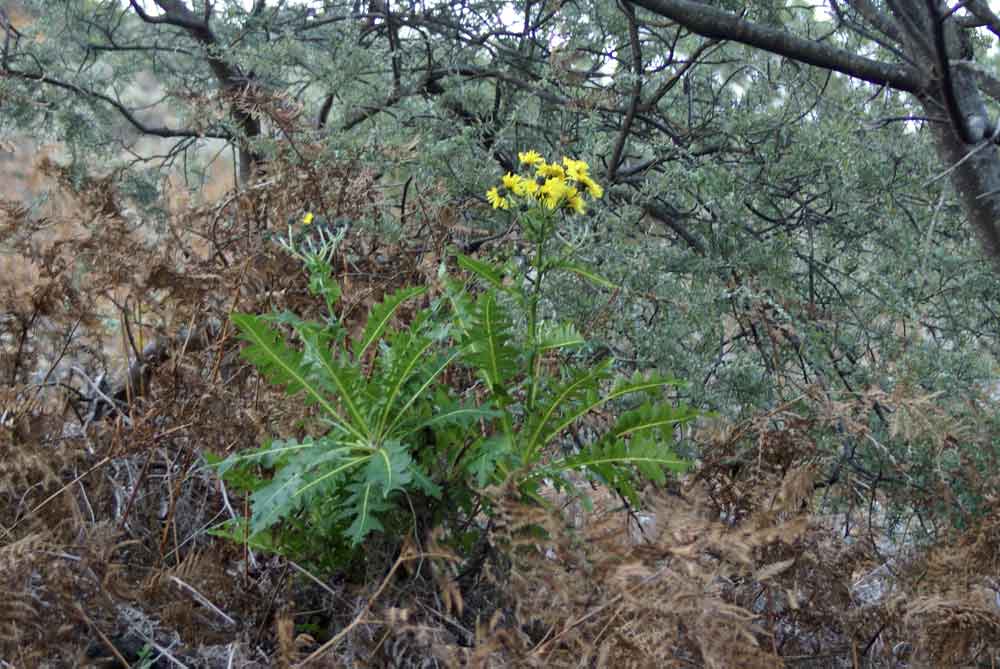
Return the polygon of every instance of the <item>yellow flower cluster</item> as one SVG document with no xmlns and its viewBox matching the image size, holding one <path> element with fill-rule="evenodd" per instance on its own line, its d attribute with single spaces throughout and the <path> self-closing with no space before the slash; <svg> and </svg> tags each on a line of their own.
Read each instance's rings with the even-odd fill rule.
<svg viewBox="0 0 1000 669">
<path fill-rule="evenodd" d="M 518 153 L 519 163 L 535 171 L 534 176 L 523 176 L 509 173 L 502 178 L 502 186 L 487 190 L 486 197 L 494 209 L 509 209 L 513 198 L 541 205 L 550 210 L 561 209 L 580 214 L 585 213 L 584 190 L 593 200 L 603 197 L 603 188 L 589 176 L 589 165 L 584 161 L 564 157 L 562 163 L 547 163 L 536 150 Z"/>
</svg>

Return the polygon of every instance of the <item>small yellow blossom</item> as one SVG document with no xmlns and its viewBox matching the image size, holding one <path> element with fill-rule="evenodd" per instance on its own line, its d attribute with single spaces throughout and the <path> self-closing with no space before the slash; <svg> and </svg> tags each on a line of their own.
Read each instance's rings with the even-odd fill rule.
<svg viewBox="0 0 1000 669">
<path fill-rule="evenodd" d="M 564 197 L 568 197 L 576 193 L 576 189 L 568 186 L 563 178 L 559 177 L 553 177 L 548 179 L 540 188 L 539 197 L 548 209 L 556 209 Z"/>
<path fill-rule="evenodd" d="M 549 178 L 558 178 L 562 179 L 566 176 L 563 167 L 555 163 L 549 164 L 543 162 L 537 166 L 537 174 L 542 177 Z"/>
<path fill-rule="evenodd" d="M 309 225 L 313 222 L 314 218 L 313 213 L 309 212 L 303 216 L 302 221 L 302 225 Z"/>
<path fill-rule="evenodd" d="M 502 209 L 507 210 L 510 204 L 509 200 L 500 195 L 497 187 L 493 187 L 487 191 L 486 196 L 488 200 L 494 209 Z"/>
<path fill-rule="evenodd" d="M 509 173 L 502 178 L 503 187 L 509 192 L 516 196 L 523 197 L 533 195 L 538 191 L 538 185 L 534 180 Z"/>
<path fill-rule="evenodd" d="M 532 179 L 520 178 L 518 182 L 513 188 L 514 194 L 520 197 L 527 197 L 536 195 L 538 191 L 539 187 L 538 183 Z"/>
<path fill-rule="evenodd" d="M 518 152 L 518 158 L 520 163 L 529 166 L 533 166 L 544 162 L 544 160 L 538 152 L 533 150 L 530 150 L 526 152 Z"/>
<path fill-rule="evenodd" d="M 595 199 L 600 199 L 603 195 L 603 188 L 588 176 L 584 175 L 577 179 L 577 182 L 584 187 L 585 187 L 591 197 Z"/>
<path fill-rule="evenodd" d="M 517 174 L 510 172 L 501 177 L 501 184 L 490 189 L 486 194 L 487 199 L 494 209 L 510 209 L 513 204 L 532 206 L 541 206 L 549 210 L 559 209 L 571 213 L 586 214 L 586 195 L 593 199 L 600 199 L 604 193 L 603 188 L 589 176 L 589 165 L 584 161 L 563 156 L 562 163 L 547 163 L 537 151 L 518 152 L 518 158 L 521 164 L 534 169 L 534 176 Z"/>
<path fill-rule="evenodd" d="M 583 198 L 575 189 L 569 189 L 572 191 L 572 195 L 567 195 L 563 205 L 564 208 L 579 214 L 584 214 L 586 210 Z"/>
<path fill-rule="evenodd" d="M 588 178 L 589 170 L 589 166 L 585 161 L 579 160 L 574 160 L 564 156 L 563 161 L 567 175 L 572 179 L 579 181 Z"/>
</svg>

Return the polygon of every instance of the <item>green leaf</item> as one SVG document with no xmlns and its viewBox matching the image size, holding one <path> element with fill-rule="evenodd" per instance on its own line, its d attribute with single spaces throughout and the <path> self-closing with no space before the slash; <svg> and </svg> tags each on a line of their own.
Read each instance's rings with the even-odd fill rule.
<svg viewBox="0 0 1000 669">
<path fill-rule="evenodd" d="M 409 346 L 402 359 L 397 358 L 395 349 L 391 358 L 393 362 L 377 381 L 383 393 L 382 401 L 384 405 L 376 429 L 377 439 L 381 439 L 389 433 L 397 421 L 404 416 L 406 411 L 443 367 L 432 374 L 415 394 L 399 409 L 393 421 L 389 422 L 390 414 L 404 386 L 425 359 L 428 352 L 434 344 L 432 340 L 414 337 L 405 337 L 394 342 L 394 349 L 401 348 L 406 343 L 415 342 L 415 346 Z"/>
<path fill-rule="evenodd" d="M 651 431 L 670 436 L 669 432 L 676 425 L 688 422 L 698 416 L 696 411 L 686 407 L 676 408 L 667 404 L 652 405 L 647 403 L 636 409 L 623 413 L 619 418 L 611 432 L 616 437 L 628 437 L 640 432 Z"/>
<path fill-rule="evenodd" d="M 597 391 L 600 383 L 608 374 L 611 362 L 608 358 L 589 369 L 577 369 L 569 379 L 546 394 L 547 403 L 540 405 L 537 416 L 530 418 L 530 433 L 524 444 L 525 460 L 530 463 L 543 446 L 580 417 L 602 404 L 605 400 L 601 399 L 575 406 L 574 403 Z M 549 425 L 554 422 L 559 426 L 554 428 Z"/>
<path fill-rule="evenodd" d="M 233 313 L 231 319 L 240 330 L 241 338 L 250 344 L 241 351 L 241 356 L 253 363 L 269 382 L 284 387 L 286 393 L 293 396 L 305 391 L 307 404 L 318 404 L 335 424 L 349 427 L 349 423 L 329 400 L 318 383 L 311 379 L 311 370 L 302 353 L 288 347 L 279 335 L 264 324 L 259 317 L 249 314 Z"/>
<path fill-rule="evenodd" d="M 317 385 L 336 395 L 348 412 L 349 421 L 336 414 L 343 424 L 343 428 L 361 439 L 367 439 L 371 433 L 369 424 L 357 401 L 362 398 L 364 383 L 357 365 L 350 364 L 342 365 L 335 359 L 331 350 L 317 333 L 310 331 L 299 331 L 305 347 L 306 358 L 316 373 L 311 375 Z"/>
<path fill-rule="evenodd" d="M 258 316 L 262 320 L 274 324 L 291 326 L 297 333 L 306 332 L 315 332 L 317 336 L 329 345 L 335 342 L 341 342 L 346 336 L 346 331 L 336 319 L 323 323 L 306 320 L 288 311 L 275 314 L 265 314 Z"/>
<path fill-rule="evenodd" d="M 301 500 L 296 497 L 294 493 L 302 484 L 304 471 L 302 463 L 291 463 L 279 469 L 268 483 L 253 493 L 250 498 L 252 512 L 251 533 L 256 534 L 269 528 L 294 512 L 301 505 Z"/>
<path fill-rule="evenodd" d="M 473 273 L 486 281 L 496 289 L 504 292 L 508 292 L 508 287 L 504 285 L 504 279 L 502 274 L 489 264 L 457 252 L 456 256 L 459 266 L 468 271 Z"/>
<path fill-rule="evenodd" d="M 504 433 L 497 433 L 488 438 L 477 441 L 470 450 L 470 460 L 467 468 L 476 478 L 477 485 L 481 488 L 486 486 L 493 482 L 496 474 L 498 463 L 508 458 L 513 451 L 512 444 Z"/>
<path fill-rule="evenodd" d="M 461 353 L 456 351 L 446 358 L 426 376 L 420 387 L 416 389 L 409 399 L 400 409 L 395 420 L 390 425 L 388 429 L 390 432 L 406 415 L 406 413 L 412 406 L 429 388 L 434 381 L 446 367 L 452 363 Z"/>
<path fill-rule="evenodd" d="M 378 484 L 367 482 L 353 485 L 349 489 L 351 494 L 346 502 L 350 510 L 350 514 L 354 519 L 346 533 L 351 540 L 353 546 L 358 546 L 371 531 L 383 531 L 383 526 L 375 514 L 390 507 L 382 501 Z"/>
<path fill-rule="evenodd" d="M 636 439 L 628 441 L 616 439 L 607 439 L 599 442 L 590 448 L 570 457 L 551 463 L 546 469 L 557 472 L 572 469 L 587 469 L 598 475 L 610 484 L 620 489 L 632 477 L 629 468 L 633 467 L 638 470 L 647 478 L 661 484 L 665 481 L 664 470 L 682 472 L 689 468 L 691 463 L 678 457 L 671 449 L 654 439 Z"/>
<path fill-rule="evenodd" d="M 410 470 L 415 487 L 421 490 L 429 496 L 435 499 L 441 499 L 442 493 L 442 489 L 438 484 L 431 480 L 421 467 L 414 462 Z"/>
<path fill-rule="evenodd" d="M 464 346 L 466 359 L 477 367 L 492 393 L 503 395 L 507 393 L 506 382 L 516 372 L 518 356 L 517 352 L 510 343 L 510 323 L 496 301 L 495 293 L 487 292 L 481 296 L 477 303 L 475 321 Z"/>
<path fill-rule="evenodd" d="M 339 460 L 334 467 L 326 469 L 321 473 L 317 473 L 309 477 L 307 481 L 294 492 L 297 497 L 309 492 L 309 496 L 315 496 L 315 489 L 323 483 L 328 491 L 335 487 L 336 482 L 341 475 L 346 475 L 353 469 L 358 469 L 372 458 L 371 449 L 363 448 L 361 449 L 352 449 L 356 453 L 345 457 L 344 454 L 338 453 Z"/>
<path fill-rule="evenodd" d="M 425 292 L 425 288 L 418 286 L 401 288 L 378 304 L 373 307 L 370 313 L 362 338 L 355 343 L 354 350 L 355 356 L 358 360 L 363 356 L 371 345 L 380 338 L 398 309 L 405 301 Z"/>
<path fill-rule="evenodd" d="M 373 453 L 364 471 L 364 477 L 367 482 L 377 484 L 381 489 L 383 499 L 395 490 L 400 490 L 411 482 L 413 461 L 406 448 L 398 442 L 388 442 Z"/>
<path fill-rule="evenodd" d="M 580 276 L 586 279 L 592 283 L 606 289 L 613 290 L 619 288 L 614 283 L 600 276 L 584 266 L 569 262 L 561 262 L 556 264 L 555 268 L 567 270 Z"/>
<path fill-rule="evenodd" d="M 438 408 L 433 416 L 414 425 L 405 431 L 400 438 L 404 438 L 427 427 L 442 425 L 454 425 L 467 428 L 480 420 L 492 419 L 501 416 L 502 412 L 490 408 L 488 404 L 478 407 L 456 405 Z"/>
<path fill-rule="evenodd" d="M 681 384 L 677 380 L 654 373 L 644 377 L 641 373 L 637 373 L 630 379 L 618 381 L 610 392 L 598 396 L 575 411 L 563 417 L 548 434 L 541 438 L 540 444 L 547 443 L 556 437 L 566 428 L 581 417 L 603 405 L 625 396 L 637 393 L 653 393 L 665 387 L 677 387 Z"/>
<path fill-rule="evenodd" d="M 300 443 L 295 441 L 269 440 L 265 445 L 259 448 L 231 455 L 224 459 L 220 459 L 216 456 L 206 453 L 206 460 L 210 458 L 216 462 L 212 463 L 219 477 L 226 477 L 232 470 L 249 466 L 258 466 L 269 469 L 279 466 L 290 457 L 304 450 L 313 448 L 317 445 L 311 440 Z"/>
<path fill-rule="evenodd" d="M 640 440 L 636 443 L 619 440 L 612 440 L 570 457 L 552 465 L 553 469 L 579 468 L 583 467 L 592 468 L 607 464 L 616 465 L 646 463 L 664 467 L 677 472 L 685 471 L 692 465 L 675 454 L 670 448 L 652 440 Z"/>
<path fill-rule="evenodd" d="M 208 534 L 229 540 L 238 544 L 245 544 L 252 550 L 271 552 L 276 550 L 271 533 L 266 531 L 254 534 L 250 532 L 246 518 L 241 517 L 228 520 L 208 530 Z"/>
<path fill-rule="evenodd" d="M 329 307 L 332 307 L 340 300 L 342 291 L 338 282 L 332 275 L 332 269 L 328 263 L 322 261 L 318 261 L 311 264 L 309 268 L 309 277 L 308 286 L 310 293 L 322 297 Z"/>
<path fill-rule="evenodd" d="M 468 291 L 462 283 L 450 278 L 443 279 L 445 298 L 450 305 L 454 323 L 464 337 L 467 337 L 474 326 L 475 320 L 475 303 Z"/>
<path fill-rule="evenodd" d="M 328 482 L 327 492 L 335 476 L 365 462 L 368 458 L 367 454 L 357 456 L 352 454 L 359 450 L 358 446 L 324 438 L 316 441 L 307 441 L 300 445 L 305 449 L 294 452 L 295 442 L 284 442 L 288 444 L 271 450 L 277 453 L 291 451 L 293 455 L 288 462 L 280 465 L 271 480 L 251 494 L 252 514 L 252 532 L 258 533 L 287 518 L 311 497 L 302 493 L 312 490 L 320 483 Z M 332 469 L 323 470 L 324 465 L 330 466 L 332 460 Z"/>
<path fill-rule="evenodd" d="M 552 350 L 556 350 L 573 346 L 581 346 L 585 344 L 586 340 L 576 329 L 572 324 L 543 324 L 540 333 L 537 344 L 538 350 L 540 353 Z"/>
</svg>

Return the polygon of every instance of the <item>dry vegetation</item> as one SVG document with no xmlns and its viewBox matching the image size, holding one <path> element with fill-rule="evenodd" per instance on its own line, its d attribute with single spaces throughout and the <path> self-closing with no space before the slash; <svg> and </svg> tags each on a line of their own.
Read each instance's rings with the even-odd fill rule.
<svg viewBox="0 0 1000 669">
<path fill-rule="evenodd" d="M 301 432 L 306 410 L 267 387 L 240 358 L 227 313 L 293 309 L 306 316 L 317 310 L 299 269 L 267 239 L 308 207 L 330 219 L 359 217 L 381 205 L 373 176 L 354 164 L 329 165 L 308 142 L 292 142 L 256 185 L 199 207 L 179 207 L 154 238 L 116 193 L 116 175 L 74 184 L 52 160 L 36 166 L 75 206 L 42 216 L 13 201 L 2 202 L 0 242 L 15 257 L 0 278 L 0 377 L 4 381 L 0 441 L 0 667 L 140 666 L 144 649 L 156 667 L 436 667 L 901 667 L 988 666 L 1000 656 L 1000 519 L 995 514 L 939 536 L 929 547 L 885 535 L 882 489 L 855 477 L 818 443 L 834 434 L 846 445 L 870 439 L 864 418 L 875 403 L 892 414 L 911 441 L 940 449 L 992 441 L 972 420 L 952 418 L 927 397 L 866 395 L 832 403 L 818 395 L 738 424 L 706 423 L 695 437 L 703 457 L 694 472 L 669 490 L 648 490 L 642 515 L 595 491 L 593 510 L 554 494 L 551 510 L 525 506 L 509 489 L 490 489 L 498 520 L 472 555 L 458 556 L 439 535 L 407 538 L 400 549 L 371 547 L 365 572 L 351 579 L 313 574 L 303 567 L 211 537 L 205 530 L 245 509 L 202 464 L 201 455 L 254 447 L 264 436 Z M 403 212 L 403 240 L 389 245 L 362 231 L 351 231 L 338 257 L 347 322 L 362 318 L 374 300 L 404 284 L 433 284 L 446 245 L 461 237 L 449 212 L 426 203 L 435 199 L 415 188 Z M 998 499 L 997 469 L 962 462 L 989 505 Z M 948 501 L 948 489 L 900 488 L 914 507 Z M 840 499 L 840 514 L 816 514 L 832 498 Z M 905 462 L 884 477 L 906 479 Z"/>
</svg>

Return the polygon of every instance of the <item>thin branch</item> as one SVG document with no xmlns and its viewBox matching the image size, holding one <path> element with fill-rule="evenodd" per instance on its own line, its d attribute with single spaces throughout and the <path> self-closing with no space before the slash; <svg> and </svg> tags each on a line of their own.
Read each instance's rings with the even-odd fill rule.
<svg viewBox="0 0 1000 669">
<path fill-rule="evenodd" d="M 673 214 L 665 207 L 654 202 L 643 205 L 643 209 L 646 214 L 661 222 L 683 239 L 694 251 L 700 255 L 705 255 L 706 251 L 704 243 L 697 238 L 681 224 Z"/>
<path fill-rule="evenodd" d="M 964 27 L 971 27 L 986 26 L 995 36 L 1000 37 L 1000 17 L 995 14 L 984 0 L 968 0 L 964 4 L 965 8 L 975 17 L 976 23 L 960 20 L 960 24 Z"/>
<path fill-rule="evenodd" d="M 207 24 L 201 21 L 186 7 L 175 0 L 155 0 L 157 5 L 164 9 L 164 14 L 159 16 L 153 16 L 147 13 L 136 0 L 129 0 L 131 6 L 142 21 L 151 24 L 165 24 L 183 28 L 188 31 L 207 30 Z"/>
<path fill-rule="evenodd" d="M 902 42 L 903 37 L 898 24 L 890 15 L 886 14 L 877 8 L 868 0 L 847 0 L 847 4 L 854 8 L 861 16 L 880 32 L 897 42 Z M 831 0 L 835 3 L 837 0 Z"/>
<path fill-rule="evenodd" d="M 31 81 L 69 91 L 82 97 L 96 99 L 114 108 L 124 117 L 126 121 L 142 133 L 163 138 L 172 138 L 181 137 L 222 139 L 228 141 L 232 139 L 232 135 L 227 132 L 219 132 L 171 128 L 164 126 L 154 126 L 148 125 L 139 120 L 129 108 L 119 101 L 108 95 L 42 74 L 35 74 L 7 68 L 0 70 L 0 75 Z"/>
<path fill-rule="evenodd" d="M 927 85 L 926 78 L 908 65 L 888 63 L 864 57 L 828 44 L 817 42 L 797 36 L 782 29 L 763 25 L 740 18 L 736 15 L 700 2 L 689 0 L 629 0 L 654 13 L 672 20 L 692 31 L 705 37 L 735 41 L 807 64 L 836 71 L 864 81 L 915 94 L 923 93 Z"/>
<path fill-rule="evenodd" d="M 653 110 L 662 98 L 680 81 L 682 81 L 687 72 L 700 62 L 699 60 L 705 52 L 720 44 L 719 40 L 708 40 L 700 44 L 675 75 L 662 84 L 649 98 L 642 106 L 641 110 L 645 112 Z"/>
<path fill-rule="evenodd" d="M 613 183 L 616 179 L 617 171 L 621 163 L 625 145 L 631 131 L 631 127 L 637 111 L 641 103 L 643 73 L 641 45 L 634 7 L 627 2 L 621 0 L 619 4 L 628 21 L 631 53 L 632 57 L 631 70 L 634 79 L 632 92 L 628 108 L 615 142 L 608 169 L 608 181 Z"/>
<path fill-rule="evenodd" d="M 996 101 L 1000 102 L 1000 80 L 990 71 L 980 64 L 969 60 L 950 60 L 951 66 L 964 70 L 970 73 L 975 77 L 980 89 Z"/>
</svg>

